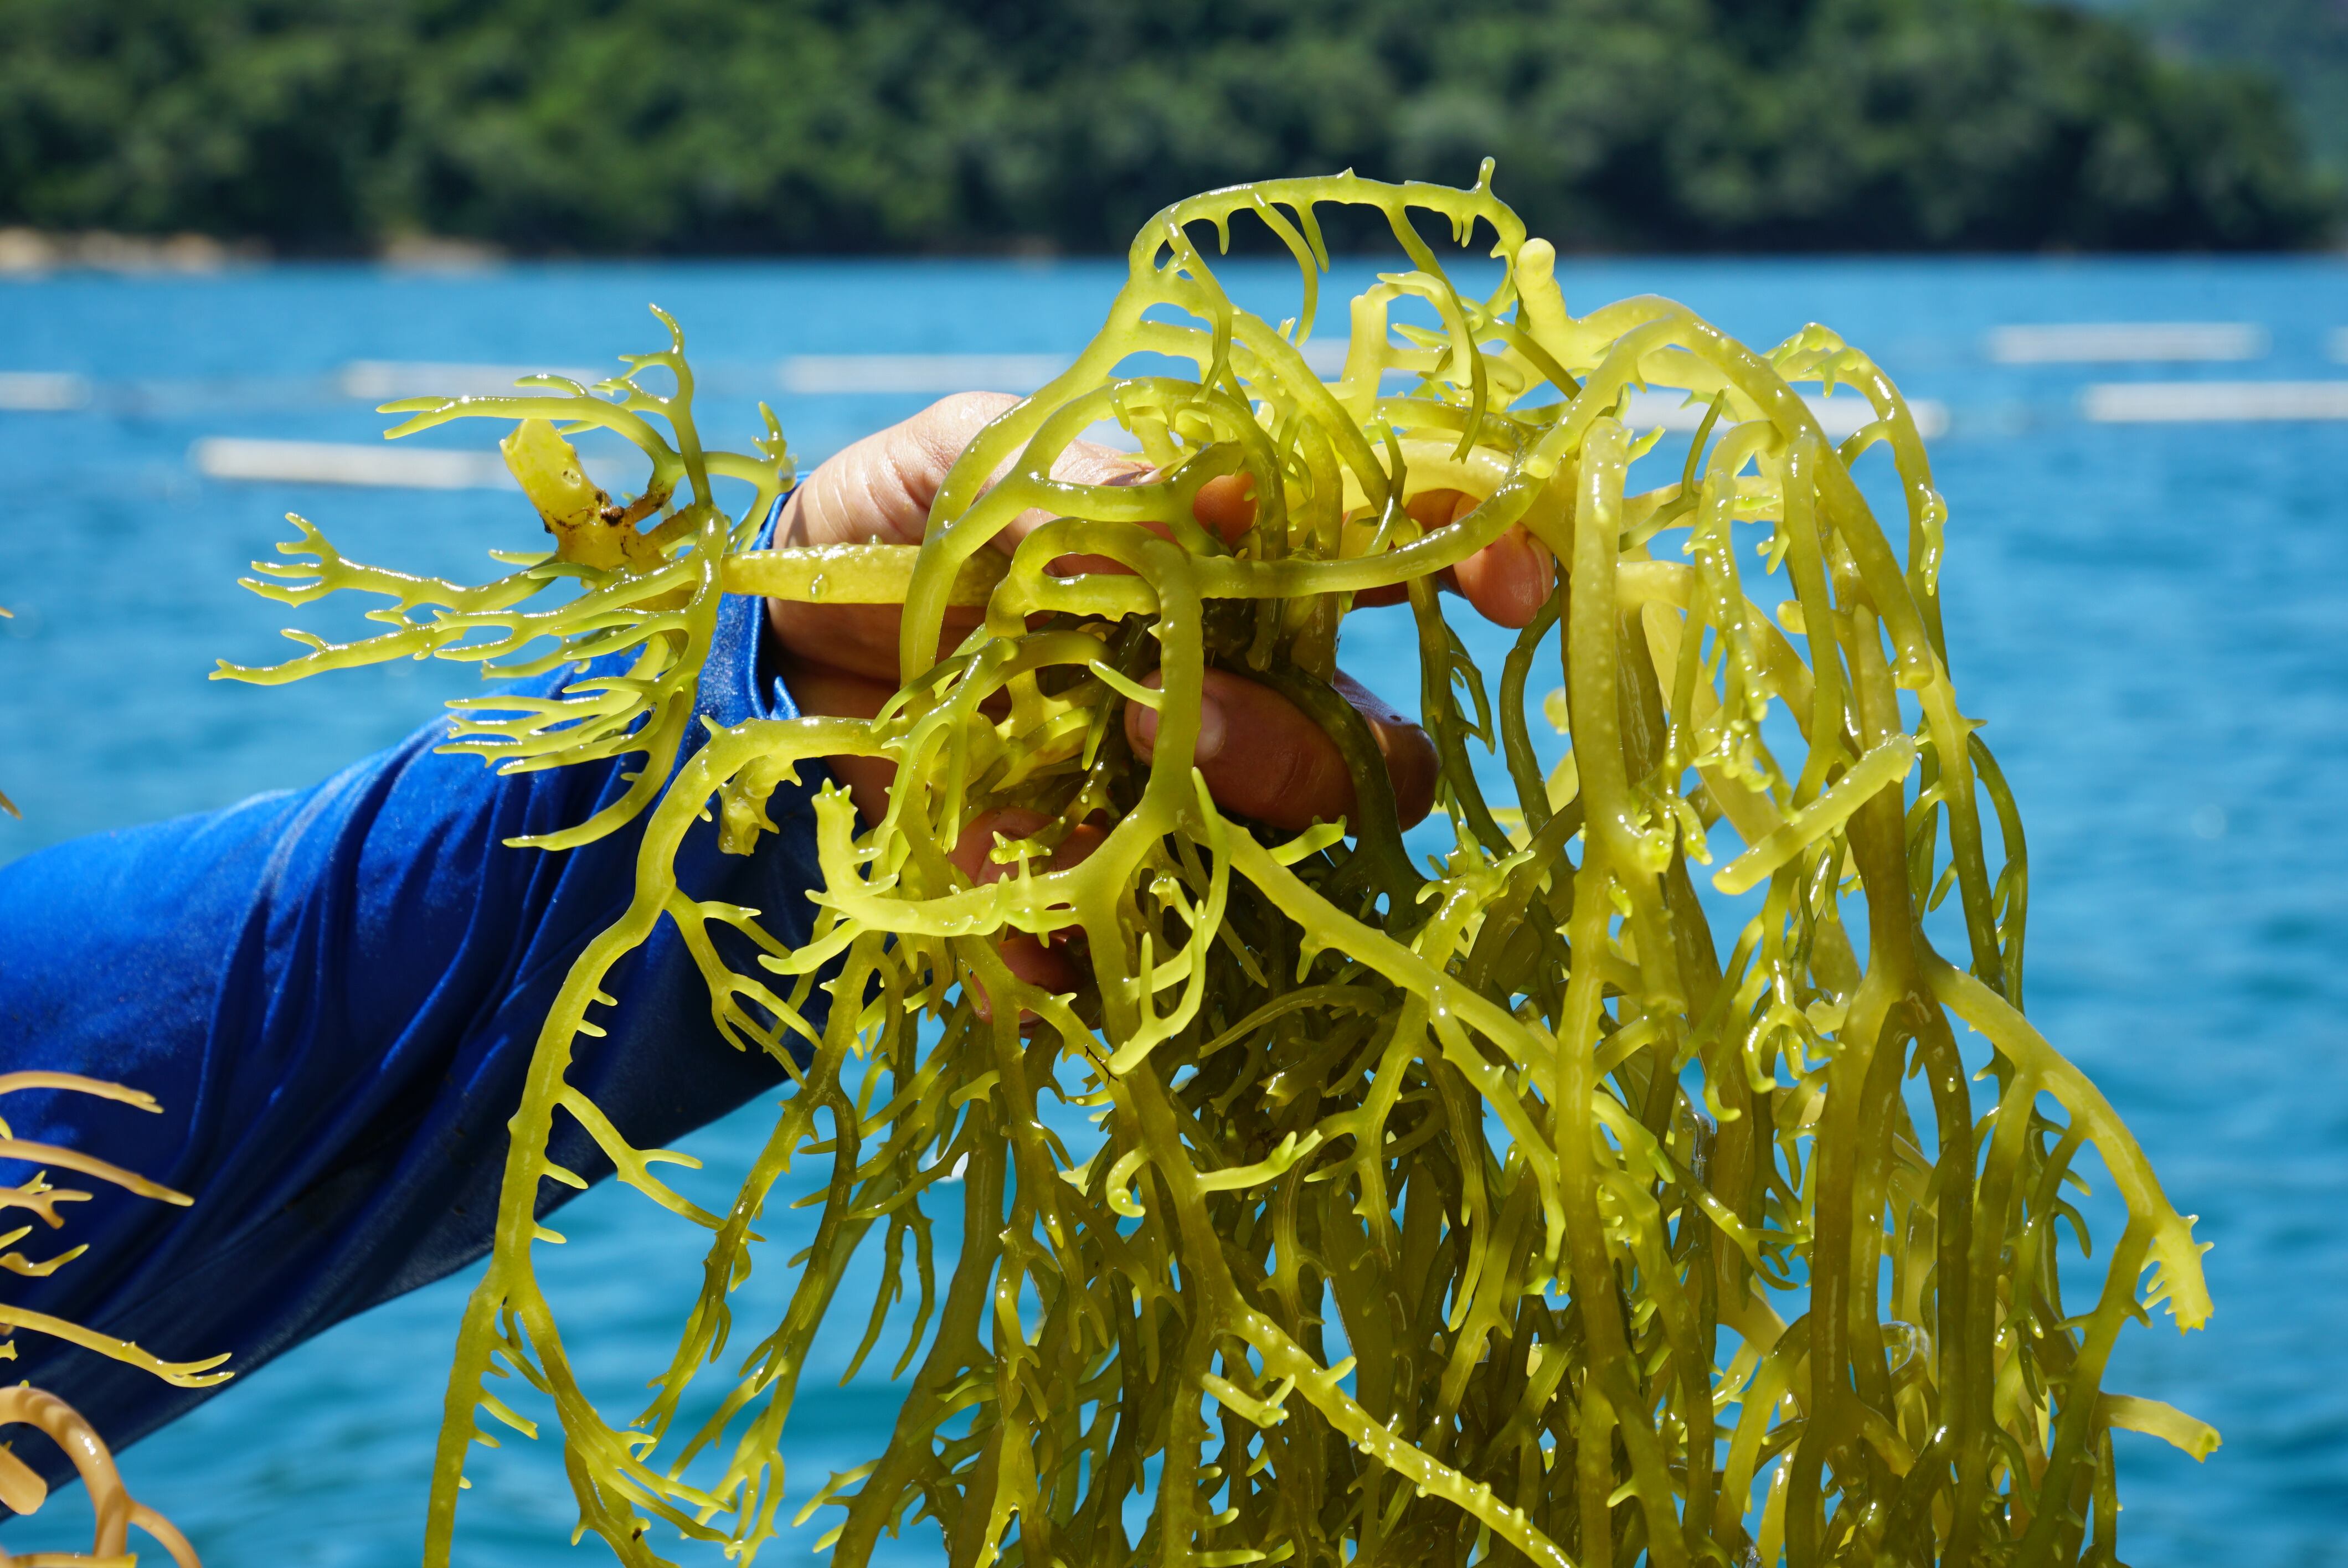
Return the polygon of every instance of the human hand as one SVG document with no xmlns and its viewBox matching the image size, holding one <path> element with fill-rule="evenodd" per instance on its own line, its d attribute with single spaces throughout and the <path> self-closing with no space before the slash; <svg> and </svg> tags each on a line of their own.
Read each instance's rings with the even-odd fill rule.
<svg viewBox="0 0 2348 1568">
<path fill-rule="evenodd" d="M 775 542 L 788 546 L 920 542 L 932 502 L 953 463 L 983 425 L 1018 400 L 1005 394 L 964 393 L 850 446 L 817 466 L 787 501 Z M 1233 814 L 1291 831 L 1354 812 L 1354 783 L 1333 742 L 1288 700 L 1242 676 L 1207 671 L 1197 764 L 1218 802 Z M 768 620 L 781 651 L 782 676 L 802 712 L 870 718 L 897 689 L 900 606 L 815 603 L 769 600 Z M 1457 567 L 1452 584 L 1480 611 L 1503 626 L 1528 624 L 1550 592 L 1554 571 L 1547 551 L 1518 528 Z M 1335 687 L 1362 713 L 1385 758 L 1404 826 L 1423 818 L 1432 807 L 1437 760 L 1431 741 L 1418 726 L 1340 671 Z M 1254 518 L 1244 476 L 1203 486 L 1193 511 L 1202 524 L 1230 540 L 1242 535 Z M 1077 442 L 1056 464 L 1055 477 L 1083 483 L 1118 483 L 1145 471 L 1138 457 L 1115 449 Z M 866 820 L 879 819 L 894 768 L 877 758 L 841 757 L 831 764 Z M 1426 527 L 1447 526 L 1473 507 L 1474 497 L 1438 489 L 1411 498 L 1407 510 Z M 1144 760 L 1152 753 L 1155 712 L 1133 703 L 1125 717 L 1127 735 Z M 1046 516 L 1039 511 L 1023 518 L 994 542 L 1007 552 Z M 950 611 L 945 638 L 950 646 L 978 622 L 979 611 Z M 1359 604 L 1394 602 L 1403 596 L 1398 589 L 1360 596 Z"/>
<path fill-rule="evenodd" d="M 860 543 L 919 544 L 932 500 L 960 453 L 987 423 L 1018 400 L 1006 394 L 962 393 L 852 445 L 819 465 L 786 502 L 775 543 L 796 547 Z M 1334 741 L 1298 708 L 1268 687 L 1223 671 L 1207 670 L 1195 763 L 1220 805 L 1231 813 L 1289 832 L 1354 814 L 1355 784 Z M 802 713 L 862 718 L 875 715 L 899 687 L 899 605 L 826 604 L 772 599 L 767 606 L 786 684 Z M 1554 567 L 1545 548 L 1513 528 L 1445 577 L 1486 617 L 1509 627 L 1529 624 L 1552 589 Z M 1431 810 L 1438 768 L 1435 744 L 1419 726 L 1341 671 L 1334 686 L 1360 712 L 1385 760 L 1401 823 L 1407 827 Z M 1008 873 L 987 857 L 996 832 L 1018 838 L 1043 825 L 1034 813 L 995 812 L 971 825 L 952 858 L 979 883 Z M 1077 968 L 1063 948 L 1023 933 L 1004 942 L 1002 954 L 1017 978 L 1058 992 L 1074 986 Z M 1254 507 L 1243 475 L 1202 486 L 1193 509 L 1201 525 L 1233 542 L 1253 524 Z M 1078 442 L 1054 466 L 1056 477 L 1091 485 L 1128 482 L 1147 469 L 1133 454 Z M 883 815 L 895 767 L 882 759 L 842 755 L 829 764 L 868 823 Z M 1447 527 L 1476 504 L 1457 491 L 1433 490 L 1412 498 L 1406 507 L 1424 527 Z M 1124 729 L 1138 757 L 1150 758 L 1157 730 L 1156 712 L 1136 702 L 1127 707 Z M 1104 836 L 1087 825 L 1061 843 L 1048 869 L 1078 863 Z M 949 611 L 943 637 L 949 650 L 981 619 L 977 610 Z M 1024 516 L 994 542 L 1006 553 L 1047 516 L 1039 510 Z M 1395 602 L 1400 588 L 1359 596 L 1357 603 Z"/>
</svg>

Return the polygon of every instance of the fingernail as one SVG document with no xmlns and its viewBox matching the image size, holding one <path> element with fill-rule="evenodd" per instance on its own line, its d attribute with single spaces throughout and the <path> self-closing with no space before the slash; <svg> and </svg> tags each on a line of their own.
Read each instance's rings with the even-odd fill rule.
<svg viewBox="0 0 2348 1568">
<path fill-rule="evenodd" d="M 1501 624 L 1519 628 L 1531 624 L 1553 588 L 1554 582 L 1549 553 L 1519 528 L 1512 528 L 1496 542 L 1494 567 L 1498 569 L 1504 614 L 1496 618 Z"/>
<path fill-rule="evenodd" d="M 1210 695 L 1202 699 L 1197 739 L 1194 749 L 1194 762 L 1203 763 L 1218 755 L 1225 742 L 1228 728 L 1221 706 Z M 1142 751 L 1154 757 L 1160 720 L 1158 712 L 1147 707 L 1138 707 L 1135 723 L 1138 743 Z"/>
<path fill-rule="evenodd" d="M 1527 534 L 1520 534 L 1524 548 L 1529 558 L 1533 608 L 1536 613 L 1554 590 L 1556 581 L 1554 559 L 1545 546 Z"/>
<path fill-rule="evenodd" d="M 1200 763 L 1208 762 L 1219 754 L 1226 740 L 1227 723 L 1221 705 L 1210 697 L 1204 697 L 1201 703 L 1199 733 L 1193 758 Z"/>
</svg>

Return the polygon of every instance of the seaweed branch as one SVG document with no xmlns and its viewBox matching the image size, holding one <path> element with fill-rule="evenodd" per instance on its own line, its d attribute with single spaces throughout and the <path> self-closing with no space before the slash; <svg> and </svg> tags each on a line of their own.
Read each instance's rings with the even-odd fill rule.
<svg viewBox="0 0 2348 1568">
<path fill-rule="evenodd" d="M 2111 1563 L 2116 1428 L 2209 1452 L 2216 1434 L 2176 1410 L 2100 1386 L 2117 1330 L 2164 1303 L 2182 1329 L 2209 1317 L 2198 1245 L 2112 1107 L 2022 1013 L 2025 863 L 2015 803 L 1952 684 L 1936 596 L 1948 512 L 1900 393 L 1869 358 L 1818 327 L 1763 354 L 1655 297 L 1569 313 L 1548 245 L 1490 192 L 1488 169 L 1470 190 L 1337 178 L 1267 181 L 1178 202 L 1144 228 L 1105 326 L 1066 373 L 983 431 L 940 489 L 922 544 L 803 552 L 747 548 L 789 472 L 770 414 L 755 458 L 702 450 L 680 339 L 613 383 L 409 405 L 419 425 L 480 415 L 519 424 L 508 449 L 558 548 L 476 588 L 350 566 L 313 529 L 252 586 L 294 603 L 346 587 L 388 599 L 389 633 L 233 676 L 267 681 L 417 652 L 517 671 L 624 652 L 626 676 L 576 679 L 553 701 L 465 705 L 456 743 L 514 769 L 643 753 L 627 801 L 539 845 L 577 844 L 643 816 L 634 900 L 582 953 L 545 1021 L 513 1130 L 493 1255 L 461 1325 L 427 1523 L 427 1562 L 447 1563 L 478 1414 L 535 1431 L 486 1381 L 516 1371 L 558 1421 L 582 1527 L 650 1568 L 655 1521 L 748 1562 L 780 1530 L 783 1445 L 798 1378 L 854 1259 L 879 1243 L 884 1269 L 857 1360 L 919 1273 L 903 1404 L 884 1450 L 817 1490 L 835 1563 L 866 1563 L 881 1534 L 932 1520 L 953 1563 Z M 565 1076 L 618 963 L 667 921 L 685 935 L 727 1037 L 790 1063 L 777 1127 L 729 1205 L 703 1210 L 658 1180 Z M 583 1390 L 532 1263 L 557 1111 L 583 1121 L 641 1192 L 709 1233 L 701 1291 L 646 1410 L 607 1414 Z M 874 720 L 760 721 L 703 737 L 684 729 L 721 593 L 905 604 L 900 695 Z M 1286 839 L 1219 810 L 1191 769 L 1208 668 L 1248 671 L 1321 716 L 1356 768 L 1365 819 Z M 1361 593 L 1409 591 L 1452 847 L 1421 871 L 1403 854 L 1379 763 L 1324 693 L 1342 615 Z M 813 803 L 821 915 L 800 949 L 676 885 L 676 846 L 709 814 L 739 853 L 773 828 L 767 801 L 800 762 L 849 753 L 890 760 L 900 782 L 877 824 L 828 788 Z M 1517 528 L 1567 569 L 1492 692 L 1444 620 L 1439 575 Z M 803 1155 L 824 1173 L 790 1298 L 697 1426 L 676 1425 L 689 1385 L 726 1350 L 762 1210 Z M 1344 373 L 1325 384 L 1303 356 L 1332 204 L 1384 217 L 1407 262 L 1353 302 Z M 1301 306 L 1278 325 L 1233 303 L 1208 258 L 1238 219 L 1262 221 L 1297 261 Z M 1709 412 L 1675 479 L 1641 490 L 1628 392 L 1673 388 Z M 572 467 L 553 423 L 620 431 L 653 463 L 643 497 L 613 502 Z M 2085 1309 L 2085 1228 L 2064 1188 L 2092 1148 L 2130 1216 Z M 1015 980 L 995 949 L 1014 931 L 1081 938 L 1091 977 L 1066 996 Z M 1103 418 L 1132 432 L 1151 472 L 1123 487 L 1056 479 L 1066 446 Z M 1252 486 L 1254 526 L 1230 545 L 1192 518 L 1200 484 L 1239 473 Z M 948 854 L 983 814 L 1043 823 L 974 878 Z M 1868 395 L 1877 418 L 1829 443 L 1799 392 L 1841 384 Z M 1134 700 L 1158 707 L 1153 761 L 1095 744 Z M 1498 262 L 1489 295 L 1464 292 L 1429 233 Z M 1854 474 L 1888 462 L 1906 511 L 1894 542 Z M 735 973 L 706 934 L 713 919 L 761 939 L 761 972 Z M 1043 1114 L 1054 1096 L 1090 1109 L 1098 1141 L 1072 1151 Z M 1765 613 L 1734 546 L 1759 528 L 1780 611 Z M 1420 528 L 1406 504 L 1437 488 L 1472 499 L 1448 527 Z M 963 1215 L 959 1255 L 932 1257 L 932 1213 L 950 1192 Z M 1953 889 L 1964 951 L 1939 953 L 1925 916 Z M 1544 774 L 1531 737 L 1537 712 L 1570 734 L 1566 759 Z M 983 623 L 933 669 L 948 610 L 974 604 Z M 1476 749 L 1502 750 L 1513 801 L 1493 798 Z M 1086 820 L 1100 846 L 1066 866 L 1052 848 Z M 1191 374 L 1119 375 L 1142 353 L 1188 363 Z M 751 482 L 746 510 L 716 510 L 716 478 Z M 656 399 L 633 378 L 658 364 L 677 390 Z M 994 549 L 1030 507 L 1056 519 Z"/>
</svg>

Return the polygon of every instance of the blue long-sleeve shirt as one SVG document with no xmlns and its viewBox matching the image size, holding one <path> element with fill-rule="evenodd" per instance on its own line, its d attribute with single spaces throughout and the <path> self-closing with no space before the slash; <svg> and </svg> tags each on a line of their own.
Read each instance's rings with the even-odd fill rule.
<svg viewBox="0 0 2348 1568">
<path fill-rule="evenodd" d="M 338 1321 L 458 1268 L 488 1250 L 512 1114 L 540 1026 L 574 957 L 629 901 L 642 823 L 567 853 L 509 848 L 502 840 L 579 823 L 621 793 L 641 757 L 499 777 L 474 756 L 436 754 L 449 732 L 440 721 L 311 789 L 257 797 L 228 809 L 61 844 L 0 868 L 0 1068 L 67 1070 L 149 1091 L 162 1114 L 72 1093 L 26 1091 L 0 1102 L 16 1137 L 86 1151 L 193 1195 L 192 1208 L 169 1206 L 58 1170 L 52 1181 L 94 1193 L 15 1245 L 36 1259 L 86 1241 L 89 1253 L 44 1279 L 0 1274 L 0 1301 L 65 1317 L 178 1360 L 227 1351 L 244 1374 Z M 711 1026 L 706 990 L 672 926 L 614 970 L 605 1039 L 580 1039 L 572 1077 L 638 1146 L 656 1146 L 725 1113 L 782 1079 L 775 1061 L 728 1047 Z M 677 857 L 681 886 L 753 908 L 785 942 L 805 939 L 817 884 L 807 784 L 778 791 L 769 811 L 780 828 L 748 856 L 720 855 L 712 825 L 696 825 Z M 218 1390 L 185 1390 L 75 1346 L 21 1331 L 7 1380 L 22 1377 L 75 1404 L 118 1448 L 171 1420 Z M 792 712 L 767 657 L 759 600 L 726 600 L 700 707 L 721 724 Z M 559 1117 L 556 1159 L 593 1180 L 611 1169 L 584 1132 Z M 69 1473 L 55 1449 L 33 1443 L 51 1478 Z M 34 1167 L 0 1161 L 0 1183 L 22 1183 Z M 570 1191 L 547 1183 L 542 1200 L 551 1209 Z M 34 1217 L 7 1209 L 0 1233 Z"/>
</svg>

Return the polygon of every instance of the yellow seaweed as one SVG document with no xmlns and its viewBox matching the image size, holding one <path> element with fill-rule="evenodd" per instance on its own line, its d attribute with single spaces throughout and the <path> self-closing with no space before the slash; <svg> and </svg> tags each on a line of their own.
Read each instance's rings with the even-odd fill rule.
<svg viewBox="0 0 2348 1568">
<path fill-rule="evenodd" d="M 515 1120 L 492 1258 L 460 1327 L 427 1524 L 427 1562 L 446 1563 L 477 1412 L 534 1431 L 484 1380 L 515 1372 L 554 1409 L 582 1522 L 630 1565 L 660 1563 L 654 1522 L 748 1561 L 778 1530 L 784 1434 L 800 1372 L 851 1256 L 880 1233 L 886 1279 L 856 1359 L 871 1351 L 913 1250 L 921 1306 L 897 1369 L 911 1384 L 885 1450 L 819 1489 L 834 1563 L 864 1563 L 881 1533 L 932 1519 L 959 1564 L 2101 1563 L 2114 1560 L 2116 1425 L 2208 1452 L 2216 1434 L 2180 1413 L 2099 1388 L 2118 1327 L 2164 1300 L 2181 1328 L 2208 1317 L 2199 1246 L 2113 1110 L 2021 1013 L 2026 870 L 2019 813 L 1952 686 L 1936 594 L 1947 511 L 1900 394 L 1869 360 L 1819 326 L 1757 354 L 1670 301 L 1639 298 L 1572 317 L 1555 286 L 1552 254 L 1488 188 L 1331 179 L 1270 181 L 1178 202 L 1143 230 L 1107 324 L 1065 374 L 989 425 L 947 477 L 921 546 L 801 553 L 748 548 L 790 469 L 772 414 L 753 456 L 702 448 L 680 337 L 596 390 L 541 377 L 514 397 L 414 402 L 405 431 L 471 415 L 615 429 L 649 457 L 644 555 L 601 567 L 559 552 L 477 588 L 354 565 L 309 526 L 251 586 L 293 604 L 345 586 L 387 597 L 387 632 L 233 676 L 271 682 L 397 655 L 438 653 L 517 674 L 621 652 L 626 678 L 582 677 L 549 700 L 472 699 L 456 744 L 514 769 L 640 754 L 627 799 L 539 845 L 576 844 L 642 818 L 633 903 L 581 956 L 544 1025 Z M 792 1079 L 768 1143 L 722 1214 L 677 1194 L 564 1078 L 613 965 L 666 920 L 684 932 L 726 1038 L 787 1061 Z M 613 1419 L 582 1390 L 531 1260 L 557 1112 L 578 1118 L 637 1189 L 711 1234 L 704 1286 L 645 1410 Z M 876 720 L 758 721 L 703 736 L 686 723 L 722 593 L 905 604 L 901 693 Z M 1262 679 L 1322 723 L 1354 767 L 1360 821 L 1286 838 L 1219 812 L 1191 764 L 1206 669 Z M 766 802 L 802 763 L 847 753 L 893 761 L 899 783 L 877 824 L 828 788 L 813 803 L 824 881 L 814 938 L 796 951 L 676 884 L 675 850 L 706 814 L 737 853 L 772 828 Z M 1423 868 L 1406 853 L 1377 752 L 1328 680 L 1352 596 L 1398 583 L 1408 589 L 1453 847 Z M 790 1301 L 697 1429 L 676 1424 L 687 1384 L 726 1347 L 757 1214 L 802 1154 L 829 1173 Z M 1561 583 L 1490 691 L 1444 619 L 1436 576 L 1517 526 L 1554 552 Z M 1307 364 L 1327 204 L 1383 216 L 1407 263 L 1353 302 L 1344 372 L 1326 384 Z M 1233 305 L 1192 234 L 1250 214 L 1292 252 L 1303 286 L 1297 318 L 1275 324 Z M 2063 1185 L 2092 1146 L 2130 1216 L 2086 1311 L 2064 1307 Z M 1678 482 L 1633 495 L 1627 394 L 1668 386 L 1710 409 Z M 1069 997 L 1015 982 L 994 948 L 1012 930 L 1081 933 L 1093 978 Z M 1125 487 L 1056 479 L 1054 459 L 1100 419 L 1133 433 L 1149 471 Z M 995 856 L 1016 874 L 975 886 L 947 854 L 981 815 L 1012 806 L 1046 824 Z M 1571 762 L 1544 777 L 1529 737 L 1528 683 L 1552 632 Z M 1245 472 L 1259 514 L 1235 547 L 1192 520 L 1200 485 Z M 1690 871 L 1725 830 L 1746 845 L 1713 880 L 1745 922 L 1724 955 Z M 1790 589 L 1781 630 L 1749 595 L 1733 545 L 1753 526 Z M 958 1172 L 964 1241 L 941 1289 L 924 1203 Z M 1852 474 L 1879 446 L 1898 475 L 1906 528 L 1895 548 Z M 1443 227 L 1499 264 L 1489 295 L 1463 294 L 1424 233 Z M 1830 443 L 1796 387 L 1860 393 L 1875 420 Z M 1402 503 L 1434 487 L 1478 498 L 1452 527 L 1423 531 Z M 731 971 L 706 938 L 713 922 L 762 936 L 762 973 Z M 1041 1113 L 1051 1096 L 1093 1112 L 1099 1144 L 1074 1151 Z M 1159 705 L 1153 761 L 1126 749 L 1118 715 L 1135 699 Z M 1053 846 L 1087 819 L 1109 830 L 1082 863 L 1046 870 Z M 947 609 L 977 602 L 984 622 L 932 667 Z M 1925 917 L 1953 891 L 1964 951 L 1943 959 Z M 1515 802 L 1494 805 L 1471 764 L 1478 746 L 1505 762 Z M 1033 507 L 1051 517 L 1004 556 L 1005 528 Z M 520 608 L 561 578 L 582 591 L 551 610 Z M 729 516 L 710 494 L 721 478 L 754 492 Z M 1194 373 L 1120 374 L 1142 352 Z"/>
<path fill-rule="evenodd" d="M 68 1148 L 17 1138 L 5 1121 L 0 1121 L 0 1158 L 45 1167 L 14 1186 L 0 1185 L 0 1214 L 12 1208 L 27 1211 L 50 1230 L 62 1228 L 67 1219 L 57 1212 L 60 1204 L 88 1200 L 88 1192 L 58 1186 L 47 1181 L 47 1167 L 69 1170 L 173 1206 L 187 1207 L 194 1201 L 190 1196 L 107 1162 Z M 0 1335 L 23 1329 L 63 1340 L 146 1370 L 178 1387 L 201 1388 L 227 1381 L 233 1373 L 213 1370 L 230 1358 L 225 1353 L 189 1362 L 168 1362 L 139 1346 L 57 1317 L 0 1301 Z M 36 1089 L 87 1094 L 156 1113 L 161 1108 L 149 1093 L 74 1073 L 45 1070 L 22 1070 L 0 1074 L 0 1096 Z M 0 1268 L 26 1277 L 44 1277 L 79 1257 L 87 1248 L 76 1246 L 41 1260 L 15 1250 L 0 1252 Z M 0 1230 L 0 1248 L 11 1248 L 35 1233 L 31 1225 Z M 14 1340 L 0 1337 L 0 1358 L 15 1358 Z"/>
<path fill-rule="evenodd" d="M 25 1384 L 0 1390 L 0 1430 L 21 1424 L 41 1430 L 66 1453 L 88 1492 L 93 1512 L 93 1540 L 90 1551 L 12 1554 L 0 1550 L 0 1568 L 135 1568 L 136 1556 L 128 1550 L 129 1530 L 135 1525 L 164 1547 L 178 1568 L 201 1568 L 194 1548 L 169 1520 L 129 1495 L 109 1448 L 84 1417 L 59 1398 Z M 47 1501 L 48 1488 L 39 1476 L 8 1448 L 0 1445 L 0 1501 L 19 1516 L 33 1514 Z"/>
</svg>

